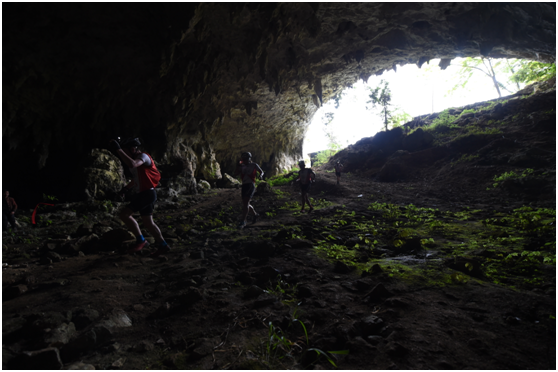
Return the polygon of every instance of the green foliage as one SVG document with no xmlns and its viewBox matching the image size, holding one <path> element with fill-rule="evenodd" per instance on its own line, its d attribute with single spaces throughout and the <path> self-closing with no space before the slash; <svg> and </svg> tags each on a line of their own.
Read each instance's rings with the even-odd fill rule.
<svg viewBox="0 0 558 372">
<path fill-rule="evenodd" d="M 316 161 L 315 159 L 314 163 L 316 166 L 320 166 L 327 163 L 331 157 L 335 155 L 340 149 L 338 148 L 336 149 L 329 149 L 318 152 L 316 156 Z"/>
<path fill-rule="evenodd" d="M 351 249 L 344 245 L 338 244 L 331 244 L 326 241 L 320 241 L 315 248 L 319 251 L 324 253 L 328 258 L 347 263 L 352 264 L 355 258 L 356 252 L 355 250 Z M 331 240 L 336 239 L 331 234 L 328 238 Z"/>
<path fill-rule="evenodd" d="M 502 81 L 513 72 L 514 66 L 510 62 L 505 59 L 493 59 L 485 57 L 475 58 L 468 57 L 461 60 L 461 64 L 457 65 L 452 64 L 449 66 L 454 66 L 459 68 L 458 75 L 458 81 L 448 93 L 451 94 L 459 90 L 463 90 L 469 84 L 470 80 L 473 75 L 480 74 L 490 79 L 499 97 L 502 96 L 501 90 L 505 90 L 510 93 L 514 93 L 521 88 L 518 84 L 514 87 L 509 83 L 513 83 L 508 78 L 505 85 Z"/>
<path fill-rule="evenodd" d="M 341 261 L 363 272 L 369 271 L 374 263 L 379 263 L 390 277 L 396 277 L 411 283 L 441 286 L 446 285 L 465 284 L 472 280 L 469 274 L 482 272 L 483 279 L 500 285 L 533 287 L 541 285 L 544 281 L 540 265 L 555 265 L 556 260 L 555 209 L 532 209 L 528 207 L 519 208 L 509 213 L 494 213 L 488 218 L 491 212 L 466 208 L 458 212 L 442 211 L 434 208 L 421 208 L 410 204 L 406 206 L 374 202 L 367 208 L 375 214 L 364 218 L 354 213 L 339 208 L 331 219 L 321 219 L 311 221 L 323 230 L 323 238 L 314 248 L 331 261 Z M 412 261 L 401 260 L 396 265 L 389 256 L 375 252 L 376 247 L 401 247 L 417 239 L 424 251 L 432 249 L 443 254 L 466 259 L 462 272 L 430 266 L 427 260 L 420 268 Z M 347 240 L 339 234 L 341 230 L 354 238 Z M 525 248 L 529 241 L 540 242 L 538 247 L 531 245 Z M 482 256 L 476 256 L 476 252 L 484 252 Z M 356 245 L 354 237 L 358 238 Z"/>
<path fill-rule="evenodd" d="M 265 367 L 269 369 L 288 369 L 297 363 L 298 358 L 305 353 L 312 352 L 317 353 L 319 357 L 324 356 L 337 369 L 337 365 L 334 360 L 335 355 L 345 355 L 349 354 L 349 350 L 333 351 L 325 351 L 315 348 L 305 348 L 309 343 L 308 333 L 306 327 L 302 321 L 293 317 L 289 326 L 294 328 L 293 324 L 298 324 L 305 334 L 306 346 L 300 341 L 295 339 L 286 331 L 275 325 L 269 321 L 267 325 L 267 336 L 265 339 L 255 351 L 259 361 Z"/>
<path fill-rule="evenodd" d="M 453 162 L 451 162 L 451 167 L 452 167 L 459 163 L 466 162 L 470 162 L 478 158 L 480 158 L 479 157 L 478 153 L 477 155 L 468 154 L 470 155 L 464 154 L 459 158 L 459 159 Z"/>
<path fill-rule="evenodd" d="M 391 107 L 391 91 L 389 87 L 389 83 L 382 79 L 377 87 L 373 88 L 370 88 L 369 100 L 366 104 L 370 104 L 370 109 L 374 108 L 379 107 L 380 111 L 378 115 L 383 119 L 386 132 L 388 129 L 388 125 L 392 120 L 393 113 Z"/>
<path fill-rule="evenodd" d="M 281 186 L 286 185 L 294 181 L 298 176 L 298 174 L 294 172 L 290 173 L 275 176 L 270 178 L 267 182 L 268 182 L 270 186 Z"/>
<path fill-rule="evenodd" d="M 297 210 L 301 207 L 299 203 L 295 201 L 291 201 L 289 202 L 285 202 L 285 204 L 278 209 L 289 210 Z"/>
<path fill-rule="evenodd" d="M 423 130 L 430 131 L 436 133 L 444 133 L 450 131 L 454 129 L 459 129 L 460 127 L 454 123 L 456 116 L 450 115 L 448 110 L 444 110 L 439 114 L 437 118 L 433 120 L 431 124 L 423 128 Z"/>
<path fill-rule="evenodd" d="M 472 135 L 477 135 L 479 136 L 484 135 L 501 134 L 502 132 L 500 129 L 496 128 L 483 128 L 479 126 L 475 125 L 470 125 L 466 127 L 466 132 L 456 137 L 456 139 L 461 138 Z"/>
<path fill-rule="evenodd" d="M 30 224 L 31 222 L 31 218 L 26 216 L 20 216 L 22 217 L 18 217 L 18 220 L 25 223 Z"/>
<path fill-rule="evenodd" d="M 459 117 L 461 117 L 467 114 L 480 112 L 478 110 L 474 109 L 466 109 L 462 111 L 459 115 Z"/>
<path fill-rule="evenodd" d="M 347 350 L 335 351 L 325 351 L 316 348 L 310 347 L 311 339 L 308 330 L 303 321 L 299 319 L 298 308 L 297 288 L 285 282 L 280 275 L 276 279 L 275 284 L 264 291 L 279 298 L 282 304 L 287 305 L 292 312 L 289 321 L 281 327 L 274 324 L 270 321 L 264 324 L 266 330 L 266 334 L 264 338 L 259 340 L 257 344 L 254 348 L 250 350 L 257 360 L 255 368 L 260 369 L 264 368 L 271 369 L 292 369 L 301 359 L 306 353 L 311 352 L 317 353 L 319 357 L 324 356 L 333 366 L 337 367 L 335 360 L 335 355 L 346 355 L 350 352 Z"/>
<path fill-rule="evenodd" d="M 39 215 L 37 218 L 38 225 L 43 226 L 49 226 L 51 225 L 53 221 L 52 220 Z"/>
<path fill-rule="evenodd" d="M 391 129 L 402 126 L 404 124 L 412 120 L 412 116 L 399 107 L 397 107 L 393 110 L 392 114 L 391 119 L 390 125 L 391 123 L 390 129 Z"/>
<path fill-rule="evenodd" d="M 289 197 L 289 194 L 278 189 L 273 189 L 272 192 L 276 195 L 278 199 L 283 199 Z"/>
<path fill-rule="evenodd" d="M 283 304 L 288 306 L 295 305 L 297 301 L 297 285 L 292 286 L 288 283 L 284 281 L 280 274 L 278 275 L 273 286 L 268 288 L 264 291 L 277 297 Z"/>
<path fill-rule="evenodd" d="M 44 201 L 51 202 L 58 201 L 58 198 L 52 195 L 48 195 L 43 193 L 43 199 Z"/>
<path fill-rule="evenodd" d="M 325 208 L 333 205 L 333 203 L 324 199 L 317 199 L 310 197 L 309 200 L 316 210 L 323 208 Z"/>
<path fill-rule="evenodd" d="M 548 80 L 556 76 L 556 63 L 544 63 L 533 61 L 522 60 L 518 60 L 518 67 L 510 78 L 511 81 L 518 83 L 523 83 L 528 84 L 536 82 Z"/>
<path fill-rule="evenodd" d="M 500 183 L 505 181 L 507 180 L 511 180 L 524 178 L 528 176 L 534 172 L 534 170 L 529 168 L 527 168 L 520 174 L 516 174 L 514 171 L 506 172 L 498 176 L 494 176 L 493 181 L 495 181 L 495 183 L 493 183 L 493 188 L 494 188 L 498 187 Z M 487 188 L 488 191 L 491 188 Z"/>
<path fill-rule="evenodd" d="M 115 208 L 113 204 L 110 200 L 104 200 L 100 202 L 101 209 L 108 213 L 111 213 Z"/>
</svg>

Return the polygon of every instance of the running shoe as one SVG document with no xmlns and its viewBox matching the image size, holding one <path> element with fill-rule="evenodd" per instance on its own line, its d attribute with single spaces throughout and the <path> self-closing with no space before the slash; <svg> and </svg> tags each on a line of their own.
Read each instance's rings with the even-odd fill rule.
<svg viewBox="0 0 558 372">
<path fill-rule="evenodd" d="M 246 221 L 241 221 L 243 222 L 239 223 L 238 227 L 239 229 L 243 229 L 246 225 Z"/>
<path fill-rule="evenodd" d="M 140 251 L 144 248 L 148 246 L 149 246 L 150 243 L 146 240 L 145 240 L 141 242 L 138 242 L 132 247 L 127 251 L 130 253 L 135 253 Z"/>
</svg>

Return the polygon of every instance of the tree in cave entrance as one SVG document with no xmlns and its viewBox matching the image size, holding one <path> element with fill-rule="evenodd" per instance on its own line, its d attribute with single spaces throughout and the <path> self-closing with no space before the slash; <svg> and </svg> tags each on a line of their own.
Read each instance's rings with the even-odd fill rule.
<svg viewBox="0 0 558 372">
<path fill-rule="evenodd" d="M 374 109 L 378 107 L 381 109 L 379 115 L 383 120 L 386 132 L 388 129 L 388 124 L 392 121 L 391 96 L 391 91 L 389 87 L 389 83 L 382 79 L 377 87 L 373 88 L 370 88 L 370 92 L 369 96 L 370 100 L 366 102 L 371 105 L 366 107 L 369 109 Z"/>
<path fill-rule="evenodd" d="M 525 87 L 526 84 L 549 79 L 556 75 L 556 69 L 555 64 L 550 64 L 519 59 L 493 59 L 484 57 L 478 58 L 473 58 L 469 57 L 462 60 L 460 64 L 452 65 L 448 65 L 461 68 L 457 74 L 459 80 L 449 92 L 452 93 L 459 89 L 463 89 L 470 81 L 473 74 L 482 74 L 491 80 L 493 85 L 497 92 L 499 97 L 502 97 L 502 90 L 512 94 Z"/>
</svg>

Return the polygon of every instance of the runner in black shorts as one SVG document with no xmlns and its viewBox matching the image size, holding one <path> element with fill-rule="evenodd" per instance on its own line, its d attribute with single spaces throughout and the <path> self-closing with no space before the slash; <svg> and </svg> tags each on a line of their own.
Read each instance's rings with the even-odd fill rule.
<svg viewBox="0 0 558 372">
<path fill-rule="evenodd" d="M 315 172 L 310 168 L 305 168 L 305 163 L 302 159 L 299 163 L 300 170 L 299 172 L 299 176 L 295 182 L 300 182 L 301 193 L 302 197 L 301 201 L 302 207 L 300 212 L 303 213 L 305 208 L 306 203 L 309 207 L 309 214 L 314 209 L 310 202 L 309 198 L 308 193 L 313 182 L 315 182 Z"/>
<path fill-rule="evenodd" d="M 335 172 L 337 179 L 337 185 L 339 185 L 340 181 L 341 173 L 343 169 L 343 164 L 340 163 L 340 161 L 337 161 L 334 168 L 335 168 Z"/>
<path fill-rule="evenodd" d="M 122 195 L 131 190 L 133 193 L 131 203 L 121 210 L 119 216 L 124 223 L 132 232 L 136 237 L 136 244 L 128 251 L 132 253 L 140 251 L 149 244 L 142 234 L 139 226 L 137 222 L 131 215 L 139 211 L 143 224 L 152 235 L 156 241 L 157 251 L 152 254 L 153 257 L 169 252 L 170 248 L 163 238 L 160 230 L 153 220 L 152 216 L 157 198 L 155 189 L 161 177 L 150 155 L 139 150 L 140 143 L 137 138 L 128 138 L 121 141 L 111 140 L 110 145 L 126 166 L 128 166 L 132 175 L 132 181 L 121 190 Z"/>
<path fill-rule="evenodd" d="M 153 189 L 149 189 L 133 196 L 131 202 L 126 207 L 135 212 L 139 212 L 141 216 L 148 216 L 153 214 L 155 203 L 157 199 L 156 191 Z"/>
<path fill-rule="evenodd" d="M 259 166 L 258 164 L 252 162 L 250 152 L 246 152 L 241 155 L 241 159 L 237 166 L 235 174 L 241 176 L 242 182 L 242 188 L 241 192 L 242 200 L 242 213 L 243 219 L 239 225 L 240 230 L 246 226 L 246 219 L 250 210 L 253 214 L 252 224 L 256 222 L 259 215 L 250 204 L 250 201 L 254 194 L 256 189 L 255 186 L 255 178 L 258 172 L 260 175 L 260 179 L 262 179 L 264 174 L 263 170 Z"/>
</svg>

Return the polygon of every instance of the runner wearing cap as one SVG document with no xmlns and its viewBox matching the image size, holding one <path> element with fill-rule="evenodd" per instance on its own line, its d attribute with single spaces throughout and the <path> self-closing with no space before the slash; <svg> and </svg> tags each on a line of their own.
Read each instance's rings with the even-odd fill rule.
<svg viewBox="0 0 558 372">
<path fill-rule="evenodd" d="M 132 216 L 132 214 L 139 212 L 144 225 L 154 238 L 156 242 L 157 251 L 152 254 L 151 257 L 156 257 L 161 254 L 169 252 L 170 248 L 167 243 L 163 238 L 160 230 L 153 220 L 153 212 L 155 203 L 157 199 L 155 188 L 158 184 L 161 177 L 152 158 L 149 154 L 140 151 L 138 148 L 141 144 L 138 138 L 127 138 L 120 141 L 114 140 L 110 140 L 110 145 L 130 171 L 132 175 L 132 181 L 122 189 L 120 193 L 122 197 L 130 190 L 133 194 L 130 203 L 120 211 L 119 216 L 120 218 L 136 237 L 136 244 L 128 251 L 131 253 L 138 252 L 149 245 L 142 234 L 139 226 L 137 222 Z"/>
</svg>

